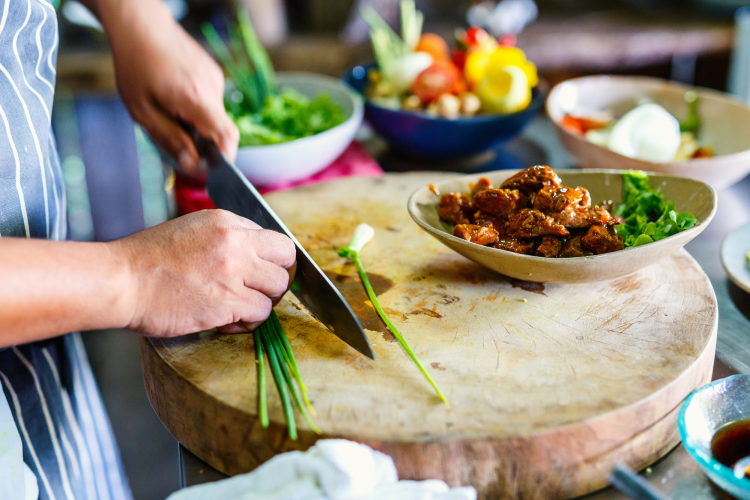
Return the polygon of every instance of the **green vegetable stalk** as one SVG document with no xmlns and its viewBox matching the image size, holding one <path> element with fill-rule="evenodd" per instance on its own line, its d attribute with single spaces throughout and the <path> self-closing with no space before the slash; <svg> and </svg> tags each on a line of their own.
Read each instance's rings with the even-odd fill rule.
<svg viewBox="0 0 750 500">
<path fill-rule="evenodd" d="M 290 438 L 297 440 L 297 430 L 292 401 L 293 400 L 309 427 L 319 435 L 320 431 L 311 420 L 310 413 L 314 413 L 298 370 L 295 358 L 277 315 L 273 310 L 270 316 L 253 334 L 256 352 L 256 359 L 258 367 L 258 381 L 259 415 L 262 428 L 267 428 L 269 424 L 265 377 L 265 362 L 264 349 L 267 356 L 271 370 L 279 395 Z M 296 380 L 305 402 L 305 407 L 292 380 Z"/>
<path fill-rule="evenodd" d="M 442 401 L 449 407 L 449 403 L 435 382 L 417 357 L 411 349 L 399 331 L 390 320 L 382 308 L 378 299 L 371 285 L 359 255 L 364 245 L 370 241 L 374 235 L 374 229 L 367 224 L 362 223 L 358 226 L 351 241 L 348 246 L 344 246 L 340 248 L 338 253 L 341 257 L 345 257 L 354 261 L 368 296 L 374 307 L 381 318 L 396 338 L 402 347 L 435 390 Z"/>
<path fill-rule="evenodd" d="M 624 247 L 634 247 L 658 241 L 693 227 L 698 224 L 698 219 L 690 212 L 677 212 L 673 201 L 666 201 L 662 193 L 657 189 L 652 189 L 648 175 L 641 171 L 631 171 L 623 172 L 623 203 L 614 211 L 625 219 L 625 224 L 620 224 L 615 227 L 617 234 L 623 237 Z"/>
</svg>

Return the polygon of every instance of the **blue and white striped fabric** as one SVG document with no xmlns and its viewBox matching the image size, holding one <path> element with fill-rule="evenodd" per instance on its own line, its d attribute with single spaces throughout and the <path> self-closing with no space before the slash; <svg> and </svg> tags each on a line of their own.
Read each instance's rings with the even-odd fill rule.
<svg viewBox="0 0 750 500">
<path fill-rule="evenodd" d="M 71 334 L 57 339 L 0 350 L 0 382 L 22 440 L 24 461 L 36 476 L 41 500 L 128 500 L 132 499 L 109 422 L 91 371 L 79 333 Z M 51 127 L 51 115 L 55 82 L 58 32 L 55 8 L 46 0 L 0 0 L 0 238 L 10 236 L 62 240 L 66 238 L 65 196 L 59 162 Z M 0 483 L 0 499 L 6 498 Z"/>
</svg>

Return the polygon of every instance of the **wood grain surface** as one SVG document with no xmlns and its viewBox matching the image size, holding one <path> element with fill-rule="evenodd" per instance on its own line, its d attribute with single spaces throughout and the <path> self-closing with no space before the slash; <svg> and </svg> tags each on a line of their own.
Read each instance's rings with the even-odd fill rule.
<svg viewBox="0 0 750 500">
<path fill-rule="evenodd" d="M 656 460 L 677 443 L 676 413 L 685 395 L 710 380 L 716 343 L 717 309 L 713 288 L 698 265 L 684 249 L 635 274 L 612 281 L 580 285 L 546 285 L 510 280 L 459 256 L 420 230 L 410 219 L 405 207 L 409 194 L 425 184 L 447 178 L 446 174 L 392 174 L 377 178 L 353 178 L 269 195 L 268 201 L 346 297 L 364 325 L 379 360 L 375 363 L 354 351 L 320 325 L 289 295 L 277 308 L 318 414 L 315 421 L 326 437 L 342 437 L 366 443 L 393 456 L 402 479 L 441 478 L 454 485 L 475 485 L 482 498 L 568 498 L 600 488 L 616 462 L 623 461 L 639 469 Z M 307 448 L 319 437 L 301 424 L 299 441 L 288 440 L 278 397 L 269 389 L 270 428 L 262 430 L 257 419 L 256 368 L 252 336 L 204 332 L 175 340 L 142 340 L 143 374 L 152 405 L 170 432 L 193 453 L 221 471 L 232 474 L 248 471 L 280 452 Z M 354 266 L 336 253 L 362 221 L 374 226 L 377 234 L 361 255 L 382 305 L 450 400 L 451 408 L 445 407 L 376 315 L 363 290 Z"/>
</svg>

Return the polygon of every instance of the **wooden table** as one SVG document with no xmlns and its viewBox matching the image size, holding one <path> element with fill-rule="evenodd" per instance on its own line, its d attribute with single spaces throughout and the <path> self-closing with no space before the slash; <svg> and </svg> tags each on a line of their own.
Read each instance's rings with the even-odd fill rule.
<svg viewBox="0 0 750 500">
<path fill-rule="evenodd" d="M 750 187 L 750 177 L 720 194 L 721 200 L 714 222 L 697 238 L 686 247 L 701 265 L 713 284 L 719 305 L 719 326 L 717 356 L 713 378 L 720 378 L 736 373 L 750 373 L 750 296 L 741 291 L 726 278 L 719 259 L 719 249 L 721 240 L 729 231 L 750 219 L 750 200 L 746 195 Z M 675 499 L 707 500 L 730 498 L 709 482 L 681 445 L 651 467 L 647 477 L 650 482 Z M 547 162 L 559 168 L 572 167 L 572 162 L 562 149 L 551 131 L 549 121 L 540 117 L 511 148 L 523 162 Z M 220 479 L 224 476 L 203 463 L 186 450 L 180 447 L 180 468 L 181 484 L 188 486 Z M 626 498 L 610 488 L 587 496 L 586 500 L 610 500 Z M 384 168 L 388 169 L 390 156 L 382 151 L 378 156 Z"/>
</svg>

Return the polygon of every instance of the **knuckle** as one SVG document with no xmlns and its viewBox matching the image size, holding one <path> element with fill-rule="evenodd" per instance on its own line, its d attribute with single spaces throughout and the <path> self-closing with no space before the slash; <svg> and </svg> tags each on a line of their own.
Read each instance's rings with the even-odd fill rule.
<svg viewBox="0 0 750 500">
<path fill-rule="evenodd" d="M 217 228 L 228 230 L 236 223 L 236 215 L 228 211 L 221 209 L 210 210 L 212 221 Z"/>
<path fill-rule="evenodd" d="M 193 103 L 198 104 L 202 102 L 200 98 L 201 94 L 201 88 L 199 83 L 195 80 L 192 79 L 188 81 L 185 90 L 185 96 Z"/>
</svg>

